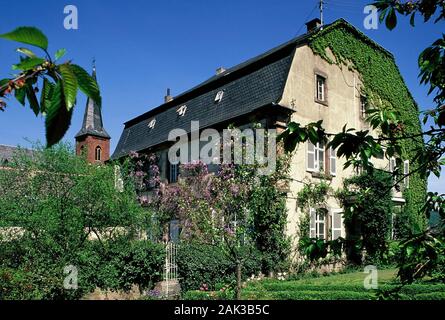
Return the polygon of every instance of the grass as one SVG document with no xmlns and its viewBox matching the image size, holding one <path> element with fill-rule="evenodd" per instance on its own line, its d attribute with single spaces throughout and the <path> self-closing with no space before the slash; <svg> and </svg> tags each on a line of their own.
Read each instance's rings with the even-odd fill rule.
<svg viewBox="0 0 445 320">
<path fill-rule="evenodd" d="M 313 278 L 306 278 L 298 280 L 282 281 L 268 279 L 260 281 L 250 282 L 243 290 L 242 295 L 244 299 L 273 300 L 367 300 L 376 299 L 376 290 L 368 290 L 364 288 L 364 282 L 365 278 L 368 274 L 361 272 L 355 272 L 351 273 L 338 274 Z M 403 288 L 401 292 L 401 298 L 408 300 L 445 300 L 445 284 L 434 284 L 426 282 L 409 285 Z M 378 289 L 384 289 L 394 288 L 397 284 L 395 278 L 396 270 L 390 269 L 388 270 L 380 270 L 378 274 Z"/>
</svg>

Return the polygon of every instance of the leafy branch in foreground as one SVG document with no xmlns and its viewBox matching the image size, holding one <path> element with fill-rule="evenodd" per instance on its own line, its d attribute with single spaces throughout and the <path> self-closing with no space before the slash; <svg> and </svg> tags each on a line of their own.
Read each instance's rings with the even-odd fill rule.
<svg viewBox="0 0 445 320">
<path fill-rule="evenodd" d="M 30 49 L 21 47 L 15 49 L 19 55 L 19 62 L 13 65 L 12 70 L 17 73 L 11 78 L 0 79 L 0 110 L 4 111 L 7 105 L 4 99 L 9 96 L 14 96 L 17 101 L 25 107 L 27 101 L 29 106 L 36 116 L 41 115 L 45 116 L 46 138 L 48 148 L 61 140 L 68 129 L 70 125 L 73 109 L 76 103 L 77 94 L 79 89 L 101 107 L 101 96 L 97 81 L 81 67 L 69 61 L 62 63 L 57 63 L 66 53 L 66 49 L 60 49 L 55 52 L 53 60 L 48 51 L 48 39 L 39 29 L 32 27 L 20 27 L 8 33 L 0 34 L 0 38 L 26 44 L 38 48 L 44 55 L 40 57 Z M 40 91 L 40 98 L 36 97 Z"/>
</svg>

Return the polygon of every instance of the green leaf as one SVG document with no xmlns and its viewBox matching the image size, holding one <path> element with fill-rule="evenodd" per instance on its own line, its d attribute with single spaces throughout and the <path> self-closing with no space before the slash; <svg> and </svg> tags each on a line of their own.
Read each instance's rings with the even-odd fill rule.
<svg viewBox="0 0 445 320">
<path fill-rule="evenodd" d="M 43 82 L 42 90 L 40 100 L 40 104 L 41 112 L 42 114 L 46 114 L 46 110 L 50 107 L 52 96 L 54 91 L 55 85 L 51 83 L 46 77 Z"/>
<path fill-rule="evenodd" d="M 36 116 L 39 114 L 40 110 L 39 102 L 38 102 L 34 89 L 32 85 L 32 82 L 28 81 L 27 82 L 25 89 L 26 87 L 26 96 L 30 105 L 31 108 Z"/>
<path fill-rule="evenodd" d="M 389 30 L 393 30 L 396 27 L 397 23 L 397 18 L 396 13 L 394 9 L 395 8 L 390 8 L 388 12 L 388 14 L 386 18 L 386 26 Z"/>
<path fill-rule="evenodd" d="M 48 46 L 48 40 L 46 36 L 38 29 L 34 27 L 20 27 L 8 33 L 2 34 L 1 33 L 0 38 L 6 39 L 35 46 L 45 50 L 47 50 Z"/>
<path fill-rule="evenodd" d="M 16 89 L 15 92 L 15 97 L 17 100 L 21 105 L 25 106 L 26 89 L 27 88 L 23 87 L 19 89 Z"/>
<path fill-rule="evenodd" d="M 37 56 L 30 50 L 26 48 L 17 48 L 16 51 L 25 55 L 30 58 L 36 58 Z"/>
<path fill-rule="evenodd" d="M 65 103 L 68 110 L 69 110 L 75 105 L 76 101 L 77 92 L 78 88 L 78 84 L 77 79 L 71 68 L 72 67 L 68 64 L 63 64 L 59 66 L 59 71 L 62 77 L 65 100 Z"/>
<path fill-rule="evenodd" d="M 12 68 L 14 70 L 20 70 L 27 71 L 32 69 L 37 66 L 42 64 L 45 60 L 41 58 L 28 58 L 17 64 L 13 65 Z"/>
<path fill-rule="evenodd" d="M 66 49 L 63 48 L 58 50 L 57 51 L 55 54 L 55 59 L 58 60 L 63 57 L 66 53 L 67 52 Z"/>
<path fill-rule="evenodd" d="M 61 80 L 55 86 L 54 91 L 49 108 L 45 111 L 47 111 L 45 122 L 46 132 L 47 147 L 50 147 L 57 143 L 61 140 L 68 129 L 71 123 L 72 113 L 73 109 L 68 110 L 65 104 L 65 98 L 63 94 L 63 85 Z"/>
<path fill-rule="evenodd" d="M 97 83 L 92 76 L 89 75 L 84 69 L 77 65 L 71 64 L 71 69 L 74 73 L 77 79 L 78 85 L 81 91 L 93 100 L 101 108 L 101 97 L 99 88 Z"/>
<path fill-rule="evenodd" d="M 415 27 L 415 12 L 411 15 L 410 22 L 410 23 L 412 27 Z"/>
</svg>

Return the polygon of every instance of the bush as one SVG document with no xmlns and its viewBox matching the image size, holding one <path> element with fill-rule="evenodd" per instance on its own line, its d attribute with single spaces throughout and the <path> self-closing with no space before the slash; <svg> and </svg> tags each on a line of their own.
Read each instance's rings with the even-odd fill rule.
<svg viewBox="0 0 445 320">
<path fill-rule="evenodd" d="M 118 241 L 110 244 L 107 253 L 103 253 L 101 259 L 94 259 L 103 265 L 97 268 L 97 286 L 103 289 L 122 290 L 126 291 L 131 289 L 132 285 L 138 285 L 140 289 L 149 289 L 158 281 L 162 280 L 162 274 L 165 257 L 165 248 L 162 244 L 158 244 L 147 241 L 134 241 L 130 242 Z"/>
<path fill-rule="evenodd" d="M 217 290 L 225 284 L 228 284 L 235 280 L 236 276 L 235 273 L 236 267 L 235 263 L 231 261 L 220 246 L 204 244 L 182 243 L 178 248 L 177 261 L 182 290 L 186 291 L 199 289 L 203 284 L 207 284 L 209 290 Z M 244 261 L 242 268 L 242 277 L 245 279 L 253 274 L 258 274 L 261 270 L 261 255 L 257 250 L 253 249 L 249 250 L 246 247 L 246 256 L 251 251 L 250 257 Z"/>
</svg>

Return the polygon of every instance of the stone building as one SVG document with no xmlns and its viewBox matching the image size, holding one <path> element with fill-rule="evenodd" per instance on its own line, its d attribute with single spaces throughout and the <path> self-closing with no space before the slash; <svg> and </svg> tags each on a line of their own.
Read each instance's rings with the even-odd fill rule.
<svg viewBox="0 0 445 320">
<path fill-rule="evenodd" d="M 242 128 L 258 122 L 264 127 L 276 129 L 281 132 L 289 121 L 305 124 L 323 119 L 323 125 L 328 132 L 340 132 L 345 124 L 356 129 L 369 129 L 369 125 L 365 122 L 365 101 L 362 95 L 362 77 L 357 70 L 346 65 L 332 64 L 313 52 L 309 44 L 310 40 L 322 27 L 318 18 L 307 24 L 308 28 L 306 33 L 264 53 L 229 69 L 219 68 L 214 76 L 193 88 L 174 97 L 168 92 L 163 104 L 125 123 L 123 132 L 111 159 L 118 159 L 126 156 L 133 151 L 141 153 L 156 153 L 160 160 L 161 179 L 175 184 L 179 174 L 177 165 L 169 163 L 167 155 L 173 142 L 168 139 L 169 132 L 175 129 L 183 129 L 190 135 L 192 121 L 199 121 L 201 131 L 208 128 L 221 130 L 232 124 Z M 337 159 L 335 152 L 320 144 L 314 145 L 307 143 L 299 146 L 292 157 L 291 176 L 294 181 L 290 183 L 287 202 L 288 214 L 287 232 L 291 237 L 297 233 L 298 223 L 302 213 L 296 202 L 296 196 L 303 186 L 301 181 L 316 182 L 326 178 L 334 189 L 340 188 L 344 179 L 358 173 L 351 168 L 343 170 L 344 159 Z M 341 207 L 335 198 L 330 197 L 327 202 L 327 215 L 319 215 L 314 208 L 310 209 L 312 237 L 335 239 L 345 234 Z M 394 62 L 392 54 L 364 35 L 347 22 L 342 19 L 324 27 L 324 32 L 331 32 L 339 28 L 350 34 Z M 390 171 L 395 164 L 385 158 L 375 160 L 374 166 Z M 403 205 L 406 201 L 400 192 L 394 192 L 394 205 Z M 409 171 L 409 161 L 406 159 L 404 169 Z"/>
</svg>

